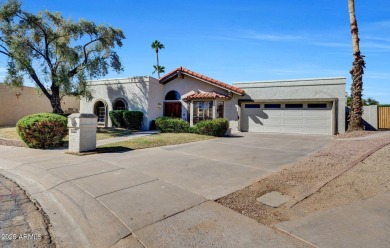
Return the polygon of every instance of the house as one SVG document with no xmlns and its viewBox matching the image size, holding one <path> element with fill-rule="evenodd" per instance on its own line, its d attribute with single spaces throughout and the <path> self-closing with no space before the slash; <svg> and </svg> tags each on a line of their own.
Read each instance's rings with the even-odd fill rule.
<svg viewBox="0 0 390 248">
<path fill-rule="evenodd" d="M 167 116 L 181 118 L 193 125 L 202 120 L 218 118 L 226 118 L 229 122 L 229 132 L 234 133 L 239 131 L 250 132 L 270 132 L 320 134 L 333 134 L 345 132 L 345 78 L 328 78 L 236 83 L 230 85 L 179 66 L 158 80 L 150 76 L 118 79 L 98 80 L 88 83 L 95 98 L 91 101 L 81 100 L 80 111 L 87 113 L 96 113 L 99 125 L 108 127 L 112 125 L 108 112 L 112 110 L 128 109 L 141 111 L 145 114 L 141 129 L 148 130 L 151 126 L 151 122 L 158 117 Z"/>
</svg>

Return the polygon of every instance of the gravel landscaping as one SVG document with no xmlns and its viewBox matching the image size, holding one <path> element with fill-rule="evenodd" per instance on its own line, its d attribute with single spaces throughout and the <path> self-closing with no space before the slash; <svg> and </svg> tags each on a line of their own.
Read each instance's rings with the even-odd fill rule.
<svg viewBox="0 0 390 248">
<path fill-rule="evenodd" d="M 363 132 L 339 136 L 329 145 L 320 151 L 292 165 L 285 169 L 247 187 L 217 200 L 221 204 L 265 224 L 269 225 L 303 216 L 312 212 L 326 208 L 340 206 L 357 200 L 371 197 L 383 191 L 389 190 L 390 174 L 388 167 L 389 155 L 383 156 L 390 151 L 390 146 L 385 147 L 336 179 L 326 185 L 319 191 L 291 208 L 289 208 L 287 203 L 278 208 L 268 207 L 256 201 L 257 198 L 271 191 L 278 191 L 289 196 L 292 202 L 299 195 L 310 189 L 320 181 L 324 180 L 346 167 L 350 163 L 371 150 L 390 142 L 390 132 L 384 132 L 380 135 L 376 132 Z M 365 135 L 364 139 L 358 138 Z"/>
<path fill-rule="evenodd" d="M 56 246 L 52 241 L 48 229 L 50 225 L 48 219 L 38 206 L 31 201 L 23 190 L 16 184 L 10 180 L 0 175 L 0 235 L 0 247 L 11 248 L 28 247 L 34 247 L 51 248 Z"/>
</svg>

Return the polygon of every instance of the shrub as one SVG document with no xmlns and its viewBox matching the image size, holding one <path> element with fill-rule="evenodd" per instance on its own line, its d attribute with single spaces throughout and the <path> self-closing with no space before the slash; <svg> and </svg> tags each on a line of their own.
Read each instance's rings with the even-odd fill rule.
<svg viewBox="0 0 390 248">
<path fill-rule="evenodd" d="M 109 112 L 109 115 L 111 119 L 113 126 L 116 127 L 125 128 L 125 122 L 123 116 L 123 114 L 124 110 L 113 110 Z"/>
<path fill-rule="evenodd" d="M 143 118 L 143 112 L 139 111 L 123 111 L 122 115 L 125 124 L 125 128 L 132 130 L 140 130 Z"/>
<path fill-rule="evenodd" d="M 179 133 L 184 133 L 189 131 L 189 123 L 179 118 L 165 117 L 160 117 L 155 120 L 156 127 L 162 132 Z"/>
<path fill-rule="evenodd" d="M 215 136 L 220 137 L 224 136 L 228 129 L 229 128 L 229 124 L 227 120 L 222 118 L 216 118 L 218 119 L 210 120 L 205 120 L 198 123 L 191 129 L 191 132 L 204 135 Z"/>
<path fill-rule="evenodd" d="M 20 137 L 27 146 L 31 148 L 38 148 L 42 149 L 59 146 L 63 145 L 63 140 L 67 133 L 67 118 L 63 116 L 57 114 L 49 113 L 40 113 L 27 116 L 19 120 L 16 125 L 17 127 L 17 131 Z"/>
</svg>

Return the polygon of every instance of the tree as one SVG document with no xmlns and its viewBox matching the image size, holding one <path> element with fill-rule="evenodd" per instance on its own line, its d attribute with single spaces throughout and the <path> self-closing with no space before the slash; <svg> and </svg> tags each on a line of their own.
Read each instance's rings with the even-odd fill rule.
<svg viewBox="0 0 390 248">
<path fill-rule="evenodd" d="M 158 78 L 160 78 L 160 72 L 165 72 L 165 69 L 164 71 L 158 70 L 155 69 L 158 68 L 163 68 L 159 66 L 159 60 L 158 53 L 160 49 L 164 49 L 165 48 L 164 45 L 157 40 L 155 40 L 151 45 L 152 49 L 154 49 L 156 53 L 156 55 L 157 63 L 155 67 L 154 65 L 155 71 L 156 72 L 157 70 Z"/>
<path fill-rule="evenodd" d="M 354 59 L 352 67 L 350 73 L 352 77 L 351 96 L 350 112 L 349 117 L 349 123 L 347 132 L 351 132 L 357 130 L 362 130 L 363 128 L 362 120 L 363 108 L 362 96 L 363 84 L 363 77 L 365 65 L 364 56 L 362 56 L 360 50 L 359 46 L 358 27 L 356 18 L 355 13 L 355 7 L 354 0 L 348 0 L 349 13 L 351 29 L 352 38 L 353 54 Z"/>
<path fill-rule="evenodd" d="M 369 97 L 368 99 L 367 97 L 366 104 L 367 105 L 379 105 L 379 101 L 378 101 L 374 99 Z"/>
<path fill-rule="evenodd" d="M 153 65 L 154 69 L 153 74 L 157 72 L 158 74 L 161 73 L 165 73 L 165 67 L 163 66 L 159 66 Z"/>
<path fill-rule="evenodd" d="M 0 7 L 0 53 L 6 56 L 8 60 L 7 69 L 8 74 L 4 81 L 7 85 L 22 86 L 25 77 L 32 79 L 42 92 L 50 101 L 54 113 L 63 113 L 60 102 L 63 96 L 68 95 L 79 97 L 86 97 L 89 101 L 93 96 L 87 87 L 87 80 L 107 75 L 110 68 L 118 72 L 123 70 L 119 57 L 113 49 L 117 46 L 122 46 L 122 41 L 125 37 L 122 31 L 109 26 L 97 25 L 92 22 L 82 19 L 76 22 L 62 17 L 60 13 L 45 11 L 35 14 L 23 11 L 19 0 L 9 0 Z"/>
</svg>

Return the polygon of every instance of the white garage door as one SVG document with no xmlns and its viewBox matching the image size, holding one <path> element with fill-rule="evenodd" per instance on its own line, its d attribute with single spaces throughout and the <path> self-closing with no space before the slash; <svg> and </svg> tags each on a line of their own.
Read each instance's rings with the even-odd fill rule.
<svg viewBox="0 0 390 248">
<path fill-rule="evenodd" d="M 322 102 L 320 103 L 247 103 L 242 105 L 241 126 L 241 130 L 251 132 L 269 132 L 292 133 L 315 134 L 332 134 L 332 102 Z"/>
</svg>

